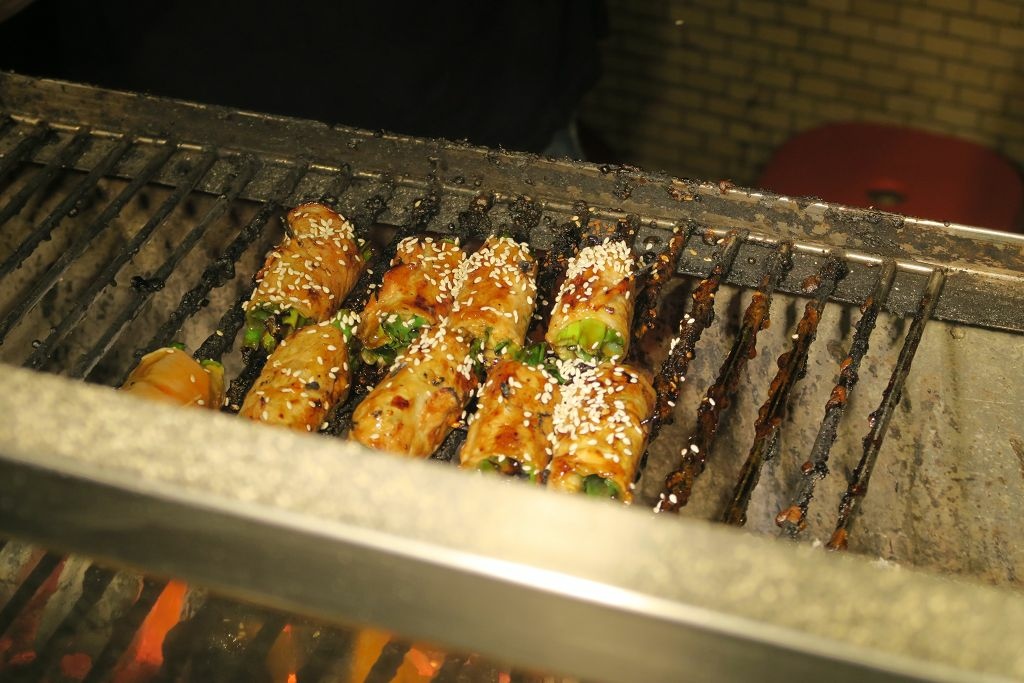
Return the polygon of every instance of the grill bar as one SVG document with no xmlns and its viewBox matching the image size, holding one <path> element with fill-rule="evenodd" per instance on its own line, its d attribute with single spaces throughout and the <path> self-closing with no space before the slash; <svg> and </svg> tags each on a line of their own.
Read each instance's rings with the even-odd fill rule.
<svg viewBox="0 0 1024 683">
<path fill-rule="evenodd" d="M 825 406 L 825 414 L 806 463 L 801 468 L 803 477 L 797 494 L 792 505 L 779 513 L 775 521 L 781 528 L 781 533 L 793 539 L 804 529 L 807 511 L 814 494 L 816 482 L 828 475 L 828 460 L 833 445 L 837 437 L 839 424 L 846 410 L 850 396 L 859 379 L 858 372 L 861 362 L 868 351 L 870 337 L 875 327 L 878 315 L 885 303 L 893 284 L 897 268 L 893 261 L 887 261 L 883 267 L 874 289 L 861 307 L 861 313 L 849 351 L 841 363 L 839 377 Z"/>
<path fill-rule="evenodd" d="M 162 288 L 167 279 L 185 256 L 193 249 L 206 233 L 207 229 L 224 215 L 245 187 L 251 180 L 256 169 L 255 160 L 251 157 L 243 161 L 228 191 L 220 196 L 215 203 L 175 247 L 160 267 L 148 278 L 141 278 L 141 283 L 132 278 L 133 296 L 119 316 L 109 324 L 99 340 L 87 352 L 82 355 L 68 374 L 73 378 L 85 377 L 117 340 L 128 324 L 136 319 L 151 296 Z"/>
<path fill-rule="evenodd" d="M 246 683 L 257 680 L 266 675 L 266 661 L 271 649 L 285 627 L 287 620 L 284 616 L 278 613 L 266 613 L 265 618 L 256 635 L 247 642 L 244 649 L 239 655 L 237 668 L 233 675 L 228 679 L 234 683 Z"/>
<path fill-rule="evenodd" d="M 45 240 L 51 235 L 54 228 L 67 216 L 71 215 L 83 198 L 96 187 L 99 182 L 125 155 L 134 143 L 129 139 L 123 136 L 115 144 L 101 162 L 92 168 L 66 196 L 60 203 L 18 246 L 14 251 L 0 266 L 0 277 L 4 277 L 21 265 L 28 256 Z"/>
<path fill-rule="evenodd" d="M 46 165 L 35 173 L 31 178 L 8 202 L 0 211 L 0 226 L 6 224 L 8 220 L 22 210 L 32 196 L 42 188 L 52 181 L 58 172 L 81 156 L 90 137 L 90 132 L 86 129 L 76 133 Z"/>
<path fill-rule="evenodd" d="M 0 187 L 6 182 L 11 174 L 18 166 L 20 162 L 32 153 L 54 133 L 45 122 L 39 121 L 34 127 L 33 131 L 21 139 L 14 148 L 0 160 Z"/>
<path fill-rule="evenodd" d="M 57 346 L 83 319 L 99 293 L 111 284 L 122 266 L 133 257 L 171 213 L 177 209 L 216 161 L 216 152 L 208 151 L 203 154 L 199 163 L 191 170 L 184 183 L 175 190 L 121 249 L 108 260 L 104 267 L 82 291 L 70 310 L 46 339 L 35 350 L 26 362 L 26 367 L 39 369 L 51 361 Z"/>
<path fill-rule="evenodd" d="M 211 290 L 221 287 L 235 277 L 235 265 L 252 244 L 259 240 L 268 222 L 280 210 L 282 205 L 296 188 L 308 170 L 308 166 L 289 166 L 274 189 L 271 197 L 214 261 L 204 269 L 198 283 L 183 295 L 174 311 L 156 332 L 150 342 L 136 353 L 138 358 L 151 351 L 168 345 L 178 333 L 185 321 L 203 307 L 205 301 Z"/>
<path fill-rule="evenodd" d="M 225 354 L 231 349 L 238 334 L 245 322 L 244 303 L 250 298 L 250 292 L 244 290 L 235 300 L 231 306 L 222 316 L 215 329 L 193 353 L 193 357 L 197 360 L 212 360 L 220 362 Z"/>
<path fill-rule="evenodd" d="M 930 276 L 916 314 L 878 407 L 869 417 L 870 430 L 863 440 L 864 452 L 854 471 L 852 480 L 840 503 L 836 528 L 826 547 L 832 550 L 843 550 L 847 547 L 850 528 L 857 515 L 860 505 L 867 493 L 870 478 L 875 466 L 890 421 L 902 394 L 903 387 L 925 328 L 933 313 L 946 280 L 945 271 L 936 269 Z"/>
<path fill-rule="evenodd" d="M 408 641 L 396 639 L 391 639 L 386 642 L 366 677 L 364 683 L 387 683 L 392 680 L 400 667 L 411 647 Z"/>
<path fill-rule="evenodd" d="M 116 92 L 1 73 L 0 106 L 25 126 L 50 116 L 65 119 L 73 111 L 78 124 L 115 133 L 142 127 L 152 139 L 174 138 L 256 153 L 266 162 L 305 157 L 352 164 L 365 179 L 391 174 L 401 186 L 423 188 L 437 181 L 445 192 L 467 195 L 482 187 L 501 189 L 503 196 L 530 195 L 551 209 L 568 210 L 567 187 L 594 207 L 614 207 L 623 214 L 636 213 L 645 227 L 661 234 L 689 218 L 720 229 L 748 228 L 759 241 L 791 240 L 798 248 L 794 255 L 801 268 L 826 241 L 841 245 L 854 258 L 880 263 L 888 257 L 911 269 L 941 265 L 949 268 L 948 285 L 934 317 L 1016 331 L 1024 330 L 1024 259 L 1021 255 L 1021 237 L 904 218 L 875 211 L 856 210 L 776 196 L 758 191 L 719 188 L 718 184 L 683 181 L 624 167 L 613 172 L 592 165 L 567 163 L 437 141 L 427 141 L 249 113 Z M 838 300 L 859 304 L 868 294 L 875 279 L 859 272 L 836 291 Z M 741 261 L 728 275 L 731 284 L 756 287 L 760 269 Z M 911 314 L 917 303 L 898 288 L 887 306 L 897 315 Z M 702 258 L 682 258 L 680 271 L 700 277 L 706 269 Z M 247 199 L 265 200 L 270 183 L 259 183 L 245 193 Z M 118 169 L 119 176 L 131 177 L 142 164 L 135 159 Z M 165 169 L 159 180 L 174 185 L 174 169 Z M 213 178 L 203 191 L 220 192 L 220 181 Z M 758 226 L 772 226 L 769 232 L 750 226 L 755 215 Z M 43 148 L 34 158 L 45 161 L 49 150 Z M 224 124 L 242 119 L 246 125 Z"/>
<path fill-rule="evenodd" d="M 758 289 L 753 295 L 744 314 L 743 322 L 735 341 L 714 382 L 708 389 L 697 410 L 696 425 L 682 453 L 683 464 L 666 477 L 665 489 L 660 496 L 656 510 L 675 512 L 688 503 L 695 482 L 702 472 L 711 453 L 722 413 L 727 409 L 736 390 L 740 376 L 748 360 L 756 355 L 756 340 L 759 331 L 764 328 L 768 320 L 772 296 L 776 287 L 790 267 L 792 243 L 782 242 L 769 258 Z M 709 300 L 713 292 L 710 282 L 706 289 Z M 713 315 L 713 309 L 709 303 L 706 314 Z M 690 326 L 695 327 L 701 323 L 697 322 Z"/>
<path fill-rule="evenodd" d="M 47 552 L 41 557 L 28 575 L 0 611 L 0 636 L 6 631 L 43 584 L 59 566 L 61 562 L 61 557 Z"/>
<path fill-rule="evenodd" d="M 82 585 L 82 592 L 72 608 L 54 631 L 47 642 L 37 642 L 38 657 L 24 669 L 20 676 L 21 680 L 30 681 L 43 680 L 46 673 L 57 668 L 64 657 L 77 651 L 76 645 L 79 634 L 88 629 L 95 616 L 94 609 L 102 598 L 114 576 L 114 571 L 91 564 L 86 570 Z"/>
<path fill-rule="evenodd" d="M 4 314 L 0 322 L 0 343 L 16 323 L 39 303 L 42 298 L 59 280 L 67 270 L 85 251 L 96 236 L 106 229 L 114 218 L 144 185 L 145 186 L 174 153 L 176 145 L 166 142 L 149 162 L 141 174 L 125 187 L 114 201 L 110 203 L 97 219 L 84 230 L 77 238 L 33 284 L 25 296 L 18 299 Z"/>
<path fill-rule="evenodd" d="M 777 455 L 778 441 L 782 423 L 793 389 L 806 372 L 807 357 L 816 335 L 822 312 L 827 301 L 847 271 L 845 264 L 838 258 L 830 256 L 817 275 L 805 282 L 805 288 L 814 290 L 814 299 L 806 304 L 804 314 L 798 325 L 790 350 L 781 355 L 777 362 L 778 372 L 771 381 L 768 398 L 761 407 L 755 425 L 755 439 L 741 472 L 739 480 L 723 518 L 724 523 L 740 526 L 746 524 L 746 513 L 752 493 L 758 482 L 763 465 Z"/>
<path fill-rule="evenodd" d="M 166 584 L 166 582 L 145 577 L 142 584 L 142 589 L 138 598 L 125 614 L 116 622 L 111 636 L 106 645 L 95 659 L 88 673 L 81 683 L 98 683 L 104 680 L 131 644 L 139 628 L 149 613 Z"/>
</svg>

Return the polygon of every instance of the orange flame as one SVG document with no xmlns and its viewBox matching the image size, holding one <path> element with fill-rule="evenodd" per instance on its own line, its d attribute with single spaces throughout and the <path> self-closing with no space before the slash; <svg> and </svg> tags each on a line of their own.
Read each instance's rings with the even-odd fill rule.
<svg viewBox="0 0 1024 683">
<path fill-rule="evenodd" d="M 180 620 L 187 587 L 183 582 L 170 581 L 161 593 L 138 631 L 132 647 L 129 651 L 130 657 L 115 673 L 114 683 L 135 683 L 146 680 L 161 667 L 163 660 L 162 646 L 167 634 Z"/>
</svg>

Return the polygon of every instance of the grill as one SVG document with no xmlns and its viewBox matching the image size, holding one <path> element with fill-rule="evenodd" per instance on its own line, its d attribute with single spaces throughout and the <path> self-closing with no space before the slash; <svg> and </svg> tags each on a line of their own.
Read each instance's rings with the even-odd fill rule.
<svg viewBox="0 0 1024 683">
<path fill-rule="evenodd" d="M 1024 444 L 1016 389 L 1024 379 L 1024 241 L 1020 237 L 614 168 L 361 131 L 0 73 L 0 352 L 8 382 L 2 403 L 6 433 L 0 453 L 0 531 L 10 538 L 0 549 L 0 667 L 11 680 L 349 680 L 358 625 L 373 624 L 403 635 L 378 641 L 366 680 L 387 680 L 430 641 L 462 655 L 438 655 L 436 680 L 532 680 L 548 670 L 599 680 L 712 680 L 827 675 L 836 680 L 973 680 L 1024 677 L 1024 602 L 1017 593 L 1024 561 L 1016 502 L 1024 495 Z M 651 268 L 635 325 L 649 366 L 660 371 L 656 429 L 632 511 L 463 474 L 450 468 L 371 455 L 337 439 L 303 437 L 230 418 L 141 404 L 92 384 L 118 384 L 142 354 L 177 339 L 224 363 L 238 397 L 255 369 L 233 349 L 252 275 L 279 234 L 282 209 L 313 198 L 334 203 L 377 248 L 377 276 L 397 239 L 423 231 L 477 235 L 508 225 L 544 252 L 573 247 L 579 229 L 599 222 L 619 225 Z M 463 435 L 456 430 L 434 459 L 450 459 Z M 151 643 L 160 619 L 176 625 L 163 642 Z M 325 431 L 344 431 L 344 408 Z"/>
</svg>

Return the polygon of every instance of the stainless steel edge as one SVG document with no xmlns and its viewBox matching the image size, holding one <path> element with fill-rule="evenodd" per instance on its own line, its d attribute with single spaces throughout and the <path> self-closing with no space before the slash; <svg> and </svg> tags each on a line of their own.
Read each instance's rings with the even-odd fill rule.
<svg viewBox="0 0 1024 683">
<path fill-rule="evenodd" d="M 345 623 L 372 624 L 519 665 L 608 681 L 741 680 L 1011 680 L 1024 678 L 1024 596 L 758 537 L 737 531 L 534 489 L 528 485 L 478 477 L 434 463 L 407 461 L 363 450 L 345 442 L 253 425 L 228 416 L 143 403 L 108 389 L 4 366 L 6 385 L 0 400 L 0 533 L 211 586 L 232 595 Z"/>
</svg>

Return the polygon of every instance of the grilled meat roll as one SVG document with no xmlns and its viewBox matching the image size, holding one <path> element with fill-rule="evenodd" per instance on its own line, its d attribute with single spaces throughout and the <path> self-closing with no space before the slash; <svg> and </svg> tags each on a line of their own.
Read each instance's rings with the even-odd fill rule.
<svg viewBox="0 0 1024 683">
<path fill-rule="evenodd" d="M 331 319 L 303 328 L 281 342 L 269 357 L 259 377 L 246 397 L 239 414 L 255 421 L 311 432 L 320 428 L 332 406 L 347 397 L 350 385 L 349 341 L 358 322 L 358 316 L 350 312 L 340 312 Z"/>
<path fill-rule="evenodd" d="M 402 349 L 418 336 L 422 328 L 435 325 L 450 312 L 453 300 L 455 271 L 465 258 L 465 254 L 456 241 L 409 237 L 400 242 L 390 268 L 383 277 L 380 288 L 375 291 L 363 312 L 358 334 L 363 346 L 361 354 L 363 361 L 374 364 L 389 364 Z"/>
<path fill-rule="evenodd" d="M 182 349 L 175 347 L 165 347 L 145 355 L 129 375 L 120 390 L 142 398 L 186 406 L 190 405 L 216 409 L 220 407 L 224 397 L 224 372 L 222 364 L 211 360 L 197 361 Z"/>
<path fill-rule="evenodd" d="M 465 333 L 450 329 L 445 320 L 435 328 L 424 332 L 394 363 L 385 378 L 367 395 L 354 412 L 350 437 L 369 447 L 409 456 L 425 458 L 432 454 L 458 422 L 471 393 L 478 383 L 470 353 L 471 340 Z"/>
<path fill-rule="evenodd" d="M 245 303 L 246 321 L 244 345 L 251 348 L 262 347 L 271 352 L 278 342 L 294 331 L 311 323 L 325 321 L 335 313 L 365 267 L 365 256 L 361 251 L 362 241 L 354 237 L 352 224 L 328 207 L 316 202 L 295 207 L 287 215 L 288 233 L 279 245 L 267 255 L 264 265 L 256 276 L 257 285 L 249 301 Z"/>
<path fill-rule="evenodd" d="M 606 240 L 599 244 L 583 248 L 569 263 L 564 281 L 559 289 L 546 336 L 546 340 L 561 359 L 608 360 L 624 357 L 628 350 L 630 327 L 634 309 L 635 269 L 630 247 L 623 240 Z"/>
<path fill-rule="evenodd" d="M 460 451 L 460 464 L 462 468 L 495 471 L 508 475 L 523 476 L 535 481 L 547 465 L 551 454 L 550 436 L 552 424 L 552 413 L 560 398 L 560 390 L 556 379 L 541 366 L 513 359 L 503 359 L 490 369 L 478 395 L 476 412 L 471 416 L 467 437 Z"/>
<path fill-rule="evenodd" d="M 500 355 L 514 352 L 522 345 L 534 310 L 537 291 L 536 280 L 537 264 L 527 245 L 510 238 L 492 236 L 487 239 L 481 248 L 463 262 L 456 277 L 458 286 L 450 318 L 451 328 L 465 333 L 482 351 L 484 361 L 489 365 Z"/>
<path fill-rule="evenodd" d="M 604 363 L 593 367 L 587 367 L 576 373 L 562 389 L 560 401 L 554 410 L 552 439 L 553 455 L 549 467 L 548 486 L 556 489 L 614 498 L 627 502 L 632 500 L 632 484 L 649 435 L 648 419 L 654 410 L 656 395 L 647 372 L 629 366 Z"/>
</svg>

